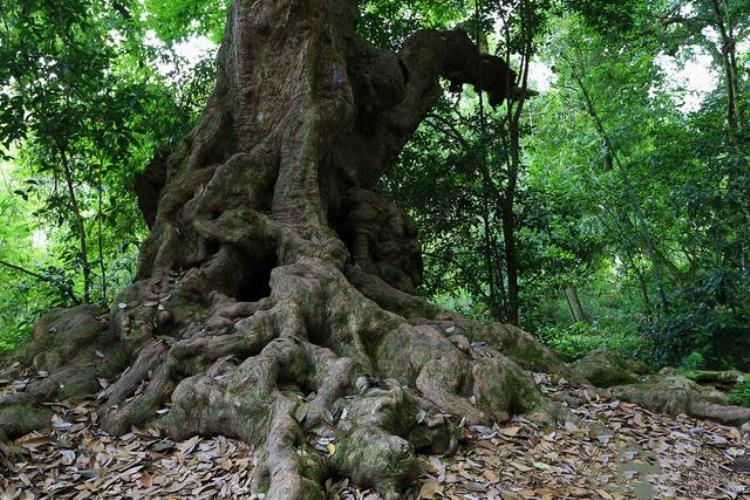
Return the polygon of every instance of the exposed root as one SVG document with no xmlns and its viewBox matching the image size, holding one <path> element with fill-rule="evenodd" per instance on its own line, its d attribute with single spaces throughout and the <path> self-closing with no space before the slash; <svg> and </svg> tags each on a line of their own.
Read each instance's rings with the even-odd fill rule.
<svg viewBox="0 0 750 500">
<path fill-rule="evenodd" d="M 115 383 L 109 386 L 102 396 L 106 396 L 109 404 L 114 406 L 119 404 L 135 392 L 142 382 L 148 378 L 151 371 L 158 367 L 163 360 L 167 350 L 165 345 L 159 342 L 151 342 L 142 349 L 137 358 L 120 376 Z"/>
<path fill-rule="evenodd" d="M 224 296 L 207 322 L 215 324 L 217 315 L 234 323 L 232 331 L 222 336 L 198 336 L 176 342 L 167 355 L 171 375 L 186 376 L 171 394 L 172 411 L 161 424 L 177 439 L 194 434 L 225 434 L 264 446 L 265 471 L 255 482 L 259 489 L 267 486 L 287 499 L 319 487 L 321 475 L 340 474 L 393 495 L 416 474 L 415 447 L 446 450 L 457 446 L 453 425 L 462 419 L 470 423 L 487 423 L 507 419 L 512 412 L 543 412 L 546 404 L 527 375 L 516 364 L 494 351 L 462 351 L 434 325 L 415 325 L 384 310 L 359 293 L 336 268 L 316 259 L 306 259 L 296 264 L 275 268 L 271 276 L 271 294 L 262 307 L 258 304 L 232 303 Z M 311 449 L 305 437 L 332 439 L 336 450 L 327 470 L 316 465 L 321 457 Z M 157 377 L 135 401 L 149 399 L 149 387 L 169 387 Z M 458 416 L 453 423 L 442 410 Z M 154 411 L 156 402 L 144 406 Z"/>
<path fill-rule="evenodd" d="M 411 324 L 418 325 L 424 324 L 434 326 L 449 336 L 460 335 L 467 337 L 471 344 L 463 350 L 468 351 L 469 347 L 480 352 L 485 346 L 500 352 L 528 370 L 555 373 L 572 376 L 570 371 L 549 348 L 545 347 L 529 334 L 514 326 L 495 323 L 488 325 L 480 325 L 458 314 L 392 287 L 376 276 L 369 274 L 354 266 L 347 266 L 346 271 L 347 278 L 361 293 L 385 309 L 406 318 Z"/>
<path fill-rule="evenodd" d="M 107 406 L 102 424 L 111 434 L 120 435 L 127 432 L 132 425 L 138 425 L 148 418 L 152 418 L 156 415 L 155 411 L 162 407 L 169 397 L 177 383 L 169 376 L 167 365 L 161 365 L 155 371 L 150 380 L 144 380 L 145 388 L 142 392 L 120 406 Z"/>
<path fill-rule="evenodd" d="M 113 379 L 123 368 L 127 361 L 126 351 L 107 327 L 104 311 L 92 306 L 79 306 L 69 310 L 54 310 L 44 315 L 36 325 L 30 342 L 12 356 L 8 363 L 18 362 L 35 367 L 41 375 L 24 387 L 23 391 L 0 396 L 0 441 L 20 435 L 50 425 L 51 413 L 40 404 L 44 402 L 84 397 L 100 390 L 99 379 Z"/>
<path fill-rule="evenodd" d="M 149 306 L 131 301 L 111 315 L 122 335 L 114 338 L 98 310 L 86 307 L 51 314 L 41 321 L 25 355 L 40 368 L 47 367 L 50 374 L 0 402 L 0 419 L 9 438 L 42 426 L 50 411 L 37 411 L 40 402 L 98 392 L 98 378 L 112 379 L 127 359 L 124 355 L 116 363 L 114 353 L 133 352 L 131 366 L 100 394 L 103 427 L 115 434 L 127 433 L 132 425 L 155 424 L 179 440 L 196 434 L 233 436 L 257 446 L 259 463 L 253 481 L 254 489 L 275 498 L 323 498 L 322 485 L 328 477 L 349 477 L 357 486 L 373 488 L 393 499 L 420 473 L 416 452 L 445 453 L 457 448 L 460 423 L 490 425 L 521 413 L 548 424 L 556 410 L 537 390 L 529 375 L 515 360 L 530 368 L 552 356 L 523 331 L 501 326 L 481 326 L 455 316 L 438 319 L 403 318 L 370 300 L 334 266 L 312 256 L 272 269 L 268 296 L 254 302 L 242 302 L 217 291 L 203 295 L 193 292 L 210 288 L 200 271 L 169 277 L 169 298 L 160 302 L 173 318 L 171 328 L 152 324 L 150 333 L 144 337 L 142 324 L 128 319 Z M 615 395 L 665 412 L 684 412 L 738 425 L 750 418 L 750 410 L 739 411 L 694 390 L 697 385 L 683 378 L 671 385 L 615 387 Z M 72 381 L 72 389 L 55 386 L 61 380 Z M 491 344 L 506 349 L 514 358 L 492 349 Z M 160 418 L 158 410 L 167 404 L 172 410 Z M 68 352 L 66 339 L 80 350 Z M 381 282 L 380 289 L 398 293 Z M 127 327 L 141 333 L 129 337 Z M 549 365 L 563 373 L 558 362 Z"/>
<path fill-rule="evenodd" d="M 639 383 L 617 386 L 612 389 L 612 394 L 616 397 L 635 403 L 653 410 L 674 415 L 685 414 L 695 417 L 710 419 L 727 425 L 740 426 L 750 422 L 750 408 L 727 405 L 726 395 L 710 387 L 704 387 L 684 377 L 675 375 L 651 375 Z"/>
<path fill-rule="evenodd" d="M 634 403 L 652 410 L 675 415 L 684 414 L 699 418 L 707 418 L 727 425 L 740 426 L 750 422 L 750 408 L 729 405 L 726 394 L 712 386 L 700 385 L 692 378 L 723 384 L 729 382 L 736 382 L 743 377 L 740 372 L 689 372 L 686 376 L 678 374 L 672 369 L 665 369 L 658 373 L 639 377 L 635 374 L 644 372 L 643 367 L 636 363 L 624 359 L 614 351 L 607 349 L 598 349 L 573 364 L 573 372 L 579 377 L 597 387 L 606 388 L 611 386 L 611 394 L 620 399 Z"/>
<path fill-rule="evenodd" d="M 445 452 L 456 448 L 458 441 L 457 423 L 484 424 L 505 420 L 515 412 L 544 414 L 546 403 L 525 371 L 496 351 L 471 343 L 463 336 L 448 337 L 436 324 L 411 324 L 402 317 L 386 311 L 360 293 L 336 267 L 313 257 L 273 269 L 270 280 L 270 296 L 255 302 L 240 302 L 218 292 L 190 307 L 203 314 L 189 314 L 174 310 L 197 298 L 180 287 L 200 288 L 197 276 L 172 276 L 170 298 L 160 301 L 176 323 L 168 330 L 151 323 L 151 333 L 144 335 L 143 322 L 131 320 L 146 306 L 131 300 L 112 314 L 121 336 L 135 353 L 131 366 L 100 394 L 103 427 L 115 434 L 125 433 L 133 426 L 154 422 L 178 440 L 195 434 L 236 436 L 262 448 L 260 469 L 254 483 L 259 491 L 267 490 L 272 498 L 312 498 L 323 495 L 320 486 L 328 476 L 345 476 L 360 484 L 394 497 L 419 474 L 415 451 Z M 58 396 L 54 391 L 35 392 L 30 401 L 37 402 Z M 90 377 L 87 393 L 98 392 L 96 377 Z M 171 403 L 169 415 L 159 418 L 157 409 Z M 332 449 L 320 448 L 320 442 L 331 442 Z M 106 323 L 86 335 L 100 334 Z M 30 430 L 24 427 L 14 430 L 14 434 Z M 129 335 L 129 328 L 137 330 L 135 337 Z M 76 365 L 61 365 L 67 371 Z"/>
</svg>

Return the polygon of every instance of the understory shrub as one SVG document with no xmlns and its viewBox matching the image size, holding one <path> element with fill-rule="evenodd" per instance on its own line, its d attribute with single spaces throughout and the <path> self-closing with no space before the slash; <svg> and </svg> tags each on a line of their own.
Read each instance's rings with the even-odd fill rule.
<svg viewBox="0 0 750 500">
<path fill-rule="evenodd" d="M 731 404 L 741 406 L 750 407 L 750 375 L 746 375 L 745 380 L 735 385 L 728 394 L 728 402 Z"/>
<path fill-rule="evenodd" d="M 653 341 L 654 350 L 653 355 L 660 366 L 689 364 L 697 360 L 696 353 L 701 355 L 701 368 L 714 369 L 736 368 L 745 371 L 750 369 L 750 320 L 748 287 L 750 283 L 747 277 L 731 271 L 714 271 L 703 275 L 672 295 L 672 309 L 654 321 L 647 330 L 648 335 Z"/>
<path fill-rule="evenodd" d="M 646 351 L 647 341 L 631 329 L 614 329 L 602 328 L 601 325 L 578 322 L 565 327 L 552 326 L 540 329 L 537 333 L 537 337 L 567 361 L 574 361 L 583 357 L 600 347 L 607 347 L 630 359 L 643 358 Z"/>
</svg>

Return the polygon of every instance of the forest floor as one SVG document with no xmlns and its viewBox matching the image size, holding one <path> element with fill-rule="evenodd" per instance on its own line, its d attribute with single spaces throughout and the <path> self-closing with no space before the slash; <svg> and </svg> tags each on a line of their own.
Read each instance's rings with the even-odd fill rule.
<svg viewBox="0 0 750 500">
<path fill-rule="evenodd" d="M 475 426 L 464 429 L 466 440 L 457 454 L 447 457 L 421 456 L 424 467 L 423 479 L 405 498 L 497 499 L 558 498 L 750 498 L 750 444 L 737 429 L 687 417 L 656 414 L 635 405 L 621 402 L 537 373 L 535 379 L 541 389 L 554 399 L 567 402 L 572 415 L 554 431 L 546 431 L 521 416 L 494 428 Z M 219 436 L 211 438 L 196 437 L 177 443 L 153 431 L 135 429 L 121 437 L 112 437 L 97 428 L 96 402 L 92 400 L 74 405 L 54 404 L 54 429 L 45 433 L 31 433 L 15 441 L 13 453 L 0 456 L 0 490 L 4 491 L 2 498 L 142 498 L 146 497 L 181 498 L 249 497 L 255 457 L 252 448 L 240 442 Z M 328 498 L 377 500 L 378 494 L 350 487 L 347 480 L 332 482 L 327 482 Z M 0 394 L 21 389 L 36 375 L 10 378 L 0 374 Z M 312 443 L 324 454 L 335 453 L 335 443 Z"/>
</svg>

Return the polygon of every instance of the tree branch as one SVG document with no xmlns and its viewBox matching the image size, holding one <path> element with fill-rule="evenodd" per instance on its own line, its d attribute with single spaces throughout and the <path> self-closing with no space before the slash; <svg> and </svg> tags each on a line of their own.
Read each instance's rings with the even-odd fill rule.
<svg viewBox="0 0 750 500">
<path fill-rule="evenodd" d="M 40 281 L 53 285 L 72 301 L 76 305 L 80 304 L 80 300 L 75 295 L 70 288 L 56 283 L 52 278 L 9 262 L 0 259 L 0 265 L 27 275 L 32 277 Z"/>
<path fill-rule="evenodd" d="M 358 118 L 365 126 L 341 137 L 337 144 L 337 169 L 357 185 L 369 185 L 381 176 L 392 164 L 418 126 L 427 116 L 440 99 L 443 92 L 440 83 L 440 77 L 447 78 L 454 90 L 460 90 L 462 84 L 471 84 L 480 92 L 488 92 L 490 104 L 498 106 L 513 95 L 516 75 L 504 59 L 496 56 L 482 53 L 463 31 L 420 30 L 408 38 L 399 54 L 395 56 L 370 45 L 362 45 L 351 59 L 352 63 L 348 69 L 353 85 L 354 97 L 358 110 Z M 382 66 L 382 70 L 373 74 L 371 65 L 357 65 L 364 57 Z"/>
</svg>

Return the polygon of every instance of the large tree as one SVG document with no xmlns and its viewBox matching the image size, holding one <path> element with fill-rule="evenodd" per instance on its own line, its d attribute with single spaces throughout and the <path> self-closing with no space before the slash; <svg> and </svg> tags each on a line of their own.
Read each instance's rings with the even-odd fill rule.
<svg viewBox="0 0 750 500">
<path fill-rule="evenodd" d="M 459 423 L 489 424 L 523 411 L 546 421 L 551 411 L 525 370 L 565 371 L 555 357 L 527 334 L 509 326 L 475 324 L 411 295 L 420 278 L 420 255 L 415 230 L 402 211 L 373 188 L 441 95 L 441 76 L 456 86 L 468 83 L 487 93 L 493 106 L 516 97 L 514 73 L 501 58 L 482 54 L 463 31 L 419 31 L 407 39 L 398 54 L 385 51 L 357 37 L 357 0 L 236 0 L 231 8 L 219 55 L 216 87 L 197 126 L 170 155 L 158 155 L 135 185 L 151 234 L 142 248 L 137 279 L 119 295 L 108 313 L 86 305 L 50 312 L 41 319 L 21 357 L 45 374 L 0 402 L 0 423 L 7 439 L 48 423 L 50 414 L 42 402 L 98 392 L 101 377 L 113 381 L 99 396 L 103 427 L 116 435 L 135 425 L 155 424 L 177 439 L 195 434 L 236 436 L 259 447 L 261 459 L 254 477 L 255 488 L 273 498 L 321 498 L 321 485 L 328 476 L 344 476 L 393 497 L 419 473 L 414 451 L 448 452 L 457 445 Z M 321 440 L 334 442 L 328 460 L 312 447 Z M 156 411 L 171 402 L 170 412 Z"/>
</svg>

